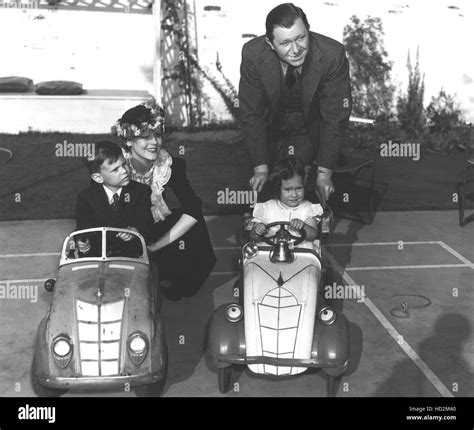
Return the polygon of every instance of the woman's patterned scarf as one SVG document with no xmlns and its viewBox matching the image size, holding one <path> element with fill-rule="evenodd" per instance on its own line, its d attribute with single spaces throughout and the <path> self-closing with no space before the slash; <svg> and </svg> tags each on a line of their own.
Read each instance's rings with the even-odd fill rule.
<svg viewBox="0 0 474 430">
<path fill-rule="evenodd" d="M 134 168 L 131 161 L 132 157 L 131 152 L 123 151 L 124 156 L 130 169 L 131 179 L 151 187 L 152 192 L 151 194 L 152 212 L 155 222 L 164 220 L 171 212 L 163 198 L 162 194 L 165 186 L 168 182 L 171 176 L 172 170 L 171 171 L 172 158 L 166 150 L 160 149 L 157 158 L 150 169 L 143 175 L 137 172 Z"/>
</svg>

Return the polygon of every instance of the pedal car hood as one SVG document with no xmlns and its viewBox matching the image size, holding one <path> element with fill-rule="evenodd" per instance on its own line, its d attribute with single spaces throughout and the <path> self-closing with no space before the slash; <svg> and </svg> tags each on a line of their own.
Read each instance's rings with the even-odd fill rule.
<svg viewBox="0 0 474 430">
<path fill-rule="evenodd" d="M 74 266 L 70 273 L 65 276 L 70 289 L 70 293 L 77 299 L 91 303 L 94 302 L 112 302 L 123 297 L 125 288 L 132 289 L 136 283 L 137 269 L 137 265 L 126 263 L 98 263 Z"/>
<path fill-rule="evenodd" d="M 144 333 L 151 340 L 154 330 L 150 306 L 150 287 L 151 277 L 148 265 L 139 263 L 107 261 L 109 262 L 93 262 L 82 264 L 71 264 L 60 267 L 54 293 L 47 329 L 47 342 L 50 346 L 52 342 L 60 333 L 69 336 L 75 346 L 74 361 L 75 374 L 85 376 L 98 376 L 96 350 L 101 350 L 100 374 L 104 376 L 127 372 L 123 352 L 128 335 L 137 331 Z"/>
<path fill-rule="evenodd" d="M 260 252 L 257 258 L 246 260 L 244 274 L 244 280 L 246 287 L 246 291 L 252 291 L 252 302 L 259 302 L 268 291 L 276 287 L 290 288 L 293 295 L 297 297 L 299 301 L 306 302 L 308 298 L 308 292 L 312 289 L 316 289 L 316 280 L 319 279 L 319 275 L 321 268 L 319 261 L 313 254 L 309 253 L 297 255 L 292 263 L 273 263 L 268 259 L 269 252 Z"/>
<path fill-rule="evenodd" d="M 268 257 L 269 252 L 260 252 L 258 256 L 244 262 L 244 304 L 246 351 L 248 356 L 269 356 L 279 358 L 287 358 L 306 359 L 310 358 L 317 301 L 317 291 L 321 268 L 319 261 L 313 254 L 298 254 L 292 263 L 272 263 Z M 250 370 L 258 373 L 279 375 L 302 373 L 306 368 L 277 366 L 262 364 L 249 366 Z"/>
</svg>

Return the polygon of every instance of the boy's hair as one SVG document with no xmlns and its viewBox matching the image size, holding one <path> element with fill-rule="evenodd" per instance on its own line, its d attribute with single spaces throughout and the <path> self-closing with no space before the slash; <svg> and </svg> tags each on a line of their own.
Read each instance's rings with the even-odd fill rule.
<svg viewBox="0 0 474 430">
<path fill-rule="evenodd" d="M 268 183 L 268 190 L 271 195 L 275 198 L 280 198 L 281 192 L 282 181 L 291 179 L 295 176 L 300 176 L 304 181 L 305 175 L 305 168 L 303 162 L 294 156 L 288 156 L 290 157 L 283 158 L 277 161 L 270 175 Z"/>
<path fill-rule="evenodd" d="M 99 173 L 102 165 L 106 160 L 110 163 L 116 162 L 123 154 L 121 149 L 118 145 L 113 142 L 104 140 L 97 142 L 94 146 L 94 156 L 90 158 L 84 158 L 83 161 L 88 170 L 90 174 Z"/>
</svg>

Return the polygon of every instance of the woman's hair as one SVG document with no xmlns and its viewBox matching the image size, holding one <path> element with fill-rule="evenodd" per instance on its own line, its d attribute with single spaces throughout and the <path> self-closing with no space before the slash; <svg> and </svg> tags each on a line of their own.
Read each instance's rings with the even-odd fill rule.
<svg viewBox="0 0 474 430">
<path fill-rule="evenodd" d="M 127 123 L 136 125 L 138 128 L 143 123 L 150 123 L 152 120 L 151 110 L 147 108 L 143 105 L 138 105 L 126 111 L 122 116 L 120 120 L 121 124 Z"/>
<path fill-rule="evenodd" d="M 296 176 L 300 176 L 304 181 L 305 175 L 305 168 L 303 163 L 299 159 L 294 156 L 291 156 L 284 158 L 277 161 L 270 175 L 268 183 L 267 189 L 272 196 L 279 199 L 281 194 L 281 188 L 283 180 L 288 180 Z"/>
<path fill-rule="evenodd" d="M 310 27 L 306 16 L 302 9 L 296 6 L 292 3 L 284 3 L 277 6 L 268 13 L 266 20 L 266 36 L 272 43 L 274 38 L 273 31 L 276 26 L 281 26 L 286 28 L 290 28 L 295 24 L 296 19 L 301 18 L 308 31 Z"/>
<path fill-rule="evenodd" d="M 119 118 L 111 129 L 112 134 L 123 138 L 128 141 L 138 137 L 146 136 L 151 134 L 156 135 L 160 135 L 164 133 L 164 124 L 165 126 L 164 112 L 163 108 L 157 104 L 155 100 L 151 99 L 126 111 L 120 119 Z"/>
</svg>

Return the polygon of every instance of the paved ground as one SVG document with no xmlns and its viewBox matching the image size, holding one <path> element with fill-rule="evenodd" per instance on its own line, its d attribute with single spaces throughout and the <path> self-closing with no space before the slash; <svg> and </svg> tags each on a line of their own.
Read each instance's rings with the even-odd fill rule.
<svg viewBox="0 0 474 430">
<path fill-rule="evenodd" d="M 365 226 L 344 220 L 338 222 L 332 236 L 332 246 L 326 249 L 339 273 L 337 283 L 364 286 L 366 298 L 362 303 L 352 298 L 336 303 L 350 321 L 351 345 L 351 364 L 338 390 L 339 397 L 406 396 L 422 397 L 435 396 L 474 396 L 473 288 L 474 232 L 472 226 L 458 227 L 456 211 L 436 212 L 379 212 L 372 226 Z M 0 299 L 0 396 L 34 396 L 29 380 L 33 340 L 38 323 L 47 311 L 52 296 L 42 288 L 42 279 L 55 276 L 59 251 L 63 238 L 74 227 L 71 220 L 0 222 L 0 280 L 23 280 L 39 293 L 28 300 Z M 195 297 L 176 302 L 164 301 L 163 316 L 170 352 L 170 367 L 164 396 L 221 396 L 217 387 L 217 376 L 208 368 L 204 354 L 205 329 L 214 307 L 232 300 L 232 288 L 236 279 L 238 251 L 236 238 L 241 220 L 235 216 L 207 217 L 218 260 L 214 272 L 204 287 Z M 244 369 L 236 375 L 234 389 L 225 396 L 236 397 L 261 396 L 325 396 L 325 381 L 321 371 L 286 379 L 275 380 L 256 376 Z M 105 393 L 67 394 L 94 396 L 134 396 L 134 393 L 109 392 Z M 409 318 L 394 317 L 402 302 L 407 302 L 410 314 Z"/>
</svg>

